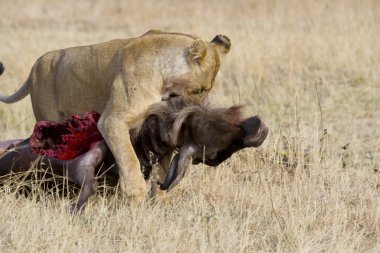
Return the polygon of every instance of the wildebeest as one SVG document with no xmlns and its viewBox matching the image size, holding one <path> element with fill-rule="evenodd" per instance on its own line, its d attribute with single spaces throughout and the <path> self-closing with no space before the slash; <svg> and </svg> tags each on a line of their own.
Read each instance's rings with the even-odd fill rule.
<svg viewBox="0 0 380 253">
<path fill-rule="evenodd" d="M 166 175 L 159 180 L 161 190 L 169 190 L 179 183 L 191 163 L 196 164 L 202 162 L 211 166 L 216 166 L 231 156 L 234 152 L 247 147 L 257 147 L 261 145 L 267 136 L 268 128 L 261 122 L 260 118 L 256 116 L 241 120 L 241 107 L 236 106 L 228 108 L 211 108 L 192 104 L 180 98 L 173 98 L 169 100 L 157 103 L 149 107 L 142 118 L 144 122 L 136 125 L 142 126 L 130 131 L 131 141 L 138 157 L 146 178 L 149 178 L 152 168 L 152 163 L 171 155 L 174 151 L 178 151 L 171 160 L 167 167 Z M 89 151 L 73 159 L 67 161 L 54 158 L 42 157 L 38 166 L 51 166 L 55 174 L 67 176 L 82 187 L 78 200 L 74 205 L 74 210 L 80 209 L 91 195 L 98 189 L 98 183 L 95 178 L 96 169 L 101 162 L 111 154 L 104 140 L 92 145 Z M 22 141 L 16 140 L 12 143 L 0 143 L 0 148 L 7 146 L 8 150 L 19 150 L 14 152 L 8 152 L 0 160 L 0 175 L 7 174 L 12 170 L 17 172 L 27 170 L 32 162 L 39 158 L 30 147 L 30 138 Z M 46 140 L 46 145 L 55 145 Z"/>
</svg>

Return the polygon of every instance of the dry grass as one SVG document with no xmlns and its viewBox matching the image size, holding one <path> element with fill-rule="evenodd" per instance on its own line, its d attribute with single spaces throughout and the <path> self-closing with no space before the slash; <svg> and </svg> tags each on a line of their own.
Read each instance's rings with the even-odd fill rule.
<svg viewBox="0 0 380 253">
<path fill-rule="evenodd" d="M 378 1 L 333 0 L 311 1 L 127 1 L 39 1 L 1 0 L 0 15 L 0 58 L 6 65 L 7 70 L 0 79 L 0 91 L 9 94 L 22 84 L 36 59 L 45 52 L 54 49 L 140 35 L 151 28 L 192 33 L 208 39 L 221 32 L 232 39 L 233 49 L 223 63 L 213 97 L 215 104 L 228 105 L 239 102 L 245 104 L 247 115 L 259 113 L 270 128 L 270 136 L 261 149 L 243 151 L 218 168 L 194 167 L 184 181 L 163 200 L 152 203 L 146 202 L 140 207 L 130 207 L 115 195 L 99 194 L 91 199 L 83 216 L 73 217 L 67 213 L 68 197 L 58 197 L 53 193 L 41 191 L 37 183 L 32 184 L 33 192 L 29 198 L 19 196 L 13 181 L 7 181 L 0 189 L 0 252 L 253 252 L 257 251 L 304 252 L 380 252 L 380 177 L 379 173 L 380 121 L 380 5 Z M 12 105 L 0 104 L 0 139 L 29 136 L 34 122 L 29 99 Z"/>
</svg>

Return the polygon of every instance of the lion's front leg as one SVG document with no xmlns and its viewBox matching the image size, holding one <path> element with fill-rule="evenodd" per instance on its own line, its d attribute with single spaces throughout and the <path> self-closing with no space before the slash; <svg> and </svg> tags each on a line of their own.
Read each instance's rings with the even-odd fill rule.
<svg viewBox="0 0 380 253">
<path fill-rule="evenodd" d="M 107 104 L 98 123 L 98 128 L 115 158 L 117 164 L 119 169 L 119 173 L 120 177 L 119 181 L 123 195 L 135 201 L 140 202 L 145 196 L 148 190 L 148 188 L 140 168 L 140 164 L 136 154 L 131 143 L 129 132 L 129 128 L 127 119 L 128 113 L 127 101 L 122 83 L 120 80 L 116 80 L 113 85 L 110 99 Z"/>
<path fill-rule="evenodd" d="M 123 195 L 138 201 L 142 200 L 145 196 L 147 192 L 147 186 L 140 168 L 140 164 L 130 140 L 128 124 L 122 118 L 112 115 L 103 114 L 99 122 L 98 127 L 114 156 L 119 169 L 119 173 L 120 177 L 119 181 Z"/>
</svg>

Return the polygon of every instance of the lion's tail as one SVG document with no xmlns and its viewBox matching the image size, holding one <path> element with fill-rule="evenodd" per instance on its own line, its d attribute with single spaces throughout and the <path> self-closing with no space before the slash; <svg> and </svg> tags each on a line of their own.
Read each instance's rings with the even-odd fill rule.
<svg viewBox="0 0 380 253">
<path fill-rule="evenodd" d="M 14 103 L 22 99 L 29 94 L 29 83 L 27 80 L 22 87 L 17 91 L 13 94 L 9 96 L 7 96 L 0 94 L 0 101 L 7 104 Z M 4 71 L 5 69 L 3 64 L 4 63 L 0 62 L 0 76 Z"/>
</svg>

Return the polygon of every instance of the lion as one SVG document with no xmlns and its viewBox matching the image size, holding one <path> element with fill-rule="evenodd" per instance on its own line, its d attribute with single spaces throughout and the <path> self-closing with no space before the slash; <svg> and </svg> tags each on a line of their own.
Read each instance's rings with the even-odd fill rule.
<svg viewBox="0 0 380 253">
<path fill-rule="evenodd" d="M 0 101 L 6 103 L 15 103 L 30 94 L 34 114 L 37 121 L 45 120 L 62 121 L 71 115 L 93 110 L 102 114 L 98 124 L 98 128 L 115 158 L 119 169 L 120 178 L 119 182 L 123 195 L 134 201 L 140 202 L 144 198 L 149 189 L 141 172 L 139 161 L 131 143 L 129 132 L 131 128 L 136 127 L 135 120 L 144 114 L 144 110 L 156 102 L 174 97 L 183 97 L 197 104 L 203 103 L 209 92 L 214 86 L 215 78 L 220 66 L 221 57 L 229 52 L 231 45 L 230 39 L 222 35 L 216 36 L 211 42 L 207 42 L 195 36 L 181 33 L 171 33 L 153 30 L 135 38 L 114 40 L 103 43 L 57 50 L 46 53 L 36 61 L 27 80 L 21 88 L 12 95 L 8 96 L 0 95 Z"/>
</svg>

